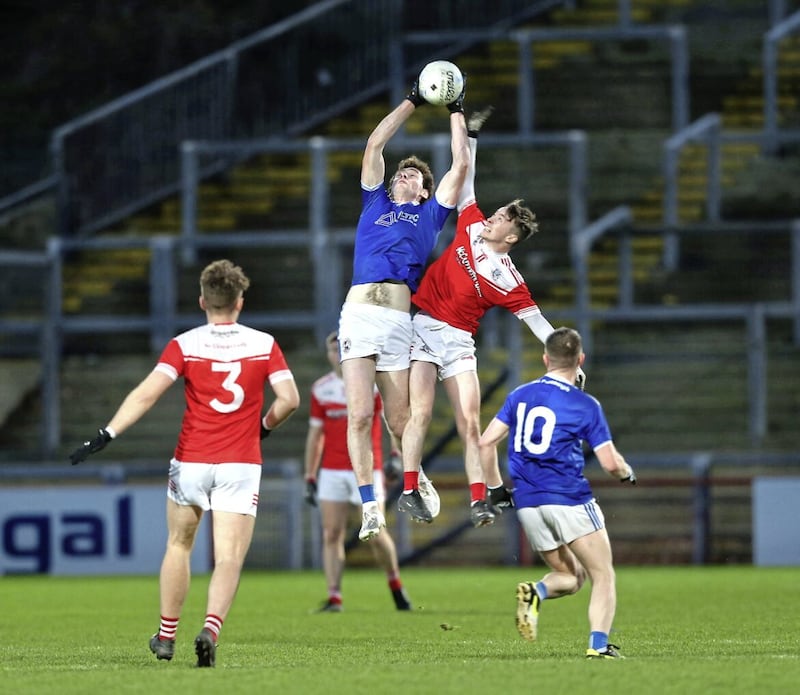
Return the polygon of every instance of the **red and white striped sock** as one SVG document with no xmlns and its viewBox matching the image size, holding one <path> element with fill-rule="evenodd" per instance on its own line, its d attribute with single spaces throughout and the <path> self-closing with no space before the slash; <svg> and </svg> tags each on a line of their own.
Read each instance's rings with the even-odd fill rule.
<svg viewBox="0 0 800 695">
<path fill-rule="evenodd" d="M 222 626 L 223 622 L 222 618 L 213 614 L 207 614 L 204 625 L 203 627 L 211 632 L 215 642 L 218 640 L 218 636 Z"/>
<path fill-rule="evenodd" d="M 160 640 L 175 640 L 179 618 L 171 618 L 163 616 L 160 616 L 160 623 L 158 636 Z"/>
</svg>

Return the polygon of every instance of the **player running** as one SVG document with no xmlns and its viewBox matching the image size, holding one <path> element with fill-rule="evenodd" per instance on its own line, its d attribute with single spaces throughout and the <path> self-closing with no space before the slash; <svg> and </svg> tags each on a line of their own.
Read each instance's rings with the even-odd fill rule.
<svg viewBox="0 0 800 695">
<path fill-rule="evenodd" d="M 618 647 L 608 642 L 616 608 L 616 592 L 612 553 L 603 514 L 584 475 L 585 462 L 582 445 L 584 441 L 591 447 L 605 472 L 623 482 L 636 483 L 634 471 L 615 447 L 604 413 L 598 401 L 574 386 L 580 366 L 584 360 L 580 335 L 573 328 L 557 328 L 546 340 L 543 359 L 547 372 L 544 376 L 514 389 L 480 438 L 480 450 L 488 452 L 508 435 L 508 461 L 518 519 L 533 549 L 538 552 L 551 571 L 538 582 L 520 582 L 517 587 L 517 628 L 523 639 L 536 640 L 539 610 L 543 601 L 577 593 L 588 576 L 592 585 L 588 613 L 590 633 L 586 657 L 598 659 L 620 658 Z"/>
<path fill-rule="evenodd" d="M 361 181 L 363 206 L 356 232 L 352 282 L 341 311 L 338 333 L 348 412 L 348 447 L 362 502 L 362 525 L 359 536 L 362 541 L 377 535 L 386 522 L 374 495 L 371 433 L 374 411 L 374 385 L 378 386 L 384 402 L 386 420 L 390 431 L 400 441 L 408 416 L 408 374 L 411 337 L 410 297 L 417 289 L 421 275 L 446 219 L 456 205 L 468 166 L 469 154 L 463 107 L 464 92 L 447 107 L 450 112 L 452 163 L 435 192 L 433 176 L 427 164 L 415 156 L 402 159 L 390 181 L 388 191 L 384 189 L 385 165 L 383 151 L 389 140 L 424 100 L 420 97 L 416 81 L 408 97 L 380 121 L 369 137 L 362 158 Z M 432 518 L 420 495 L 417 476 L 400 497 L 400 509 L 429 522 Z"/>
<path fill-rule="evenodd" d="M 437 378 L 442 382 L 454 412 L 457 429 L 463 443 L 465 468 L 470 490 L 472 523 L 477 527 L 494 522 L 495 512 L 511 505 L 511 495 L 503 485 L 496 453 L 487 449 L 483 460 L 479 452 L 481 398 L 474 337 L 484 313 L 493 306 L 504 307 L 523 320 L 542 343 L 554 329 L 542 313 L 509 255 L 514 246 L 539 231 L 535 214 L 517 199 L 498 209 L 487 219 L 477 205 L 474 187 L 478 132 L 492 111 L 490 107 L 471 116 L 468 127 L 470 164 L 458 202 L 459 215 L 454 240 L 428 269 L 411 301 L 420 309 L 414 316 L 409 389 L 410 393 L 410 417 L 403 436 L 403 457 L 406 480 L 419 470 L 425 438 L 432 416 Z"/>
<path fill-rule="evenodd" d="M 170 463 L 166 511 L 168 531 L 167 545 L 160 571 L 160 627 L 148 644 L 159 660 L 173 659 L 177 627 L 190 584 L 190 557 L 201 520 L 206 510 L 212 513 L 214 567 L 209 584 L 205 622 L 194 642 L 198 667 L 215 667 L 217 638 L 237 592 L 243 563 L 253 536 L 260 486 L 262 457 L 260 440 L 281 424 L 299 407 L 299 392 L 280 348 L 273 336 L 238 323 L 249 281 L 242 269 L 225 259 L 210 263 L 201 273 L 199 305 L 205 312 L 208 323 L 178 335 L 167 344 L 152 372 L 128 394 L 108 424 L 69 456 L 74 466 L 98 451 L 137 422 L 182 375 L 185 383 L 186 409 L 175 452 Z M 267 383 L 276 396 L 261 419 Z"/>
</svg>

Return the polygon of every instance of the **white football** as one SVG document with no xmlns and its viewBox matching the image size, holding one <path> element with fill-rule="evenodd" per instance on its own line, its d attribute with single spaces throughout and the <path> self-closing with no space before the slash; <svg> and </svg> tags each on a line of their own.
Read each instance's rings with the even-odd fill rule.
<svg viewBox="0 0 800 695">
<path fill-rule="evenodd" d="M 418 81 L 419 93 L 428 103 L 435 105 L 444 105 L 452 103 L 460 96 L 464 86 L 464 78 L 459 68 L 453 62 L 438 60 L 427 64 L 420 73 Z"/>
</svg>

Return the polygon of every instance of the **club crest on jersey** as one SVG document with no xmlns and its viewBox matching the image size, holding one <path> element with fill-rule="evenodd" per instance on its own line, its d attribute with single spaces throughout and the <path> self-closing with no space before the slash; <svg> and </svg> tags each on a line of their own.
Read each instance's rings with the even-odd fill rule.
<svg viewBox="0 0 800 695">
<path fill-rule="evenodd" d="M 496 268 L 494 268 L 491 273 L 493 281 L 498 282 L 502 279 L 503 275 L 500 269 Z"/>
<path fill-rule="evenodd" d="M 388 227 L 398 222 L 403 221 L 408 222 L 415 226 L 417 225 L 419 218 L 419 214 L 413 214 L 400 210 L 401 211 L 392 210 L 380 216 L 375 222 L 375 224 Z"/>
</svg>

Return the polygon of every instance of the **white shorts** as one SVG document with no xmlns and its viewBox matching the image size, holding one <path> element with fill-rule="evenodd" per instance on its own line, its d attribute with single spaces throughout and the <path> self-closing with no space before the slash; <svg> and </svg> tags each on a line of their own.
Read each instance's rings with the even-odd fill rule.
<svg viewBox="0 0 800 695">
<path fill-rule="evenodd" d="M 353 470 L 344 470 L 320 468 L 317 483 L 318 487 L 317 491 L 319 500 L 338 502 L 348 502 L 359 507 L 362 503 L 355 474 Z M 375 470 L 373 476 L 373 484 L 376 501 L 382 504 L 385 500 L 385 489 L 383 471 Z"/>
<path fill-rule="evenodd" d="M 173 458 L 170 463 L 167 497 L 181 506 L 196 506 L 206 511 L 219 511 L 253 515 L 255 518 L 259 496 L 262 465 L 247 463 L 227 463 L 217 464 L 181 462 Z"/>
<path fill-rule="evenodd" d="M 574 540 L 604 528 L 604 516 L 595 499 L 587 503 L 575 506 L 557 505 L 544 505 L 537 507 L 529 507 L 517 508 L 517 517 L 533 549 L 539 552 L 553 550 Z"/>
<path fill-rule="evenodd" d="M 433 363 L 438 366 L 438 378 L 442 380 L 464 372 L 477 371 L 476 351 L 473 336 L 468 332 L 454 327 L 423 312 L 418 312 L 412 319 L 413 333 L 411 348 L 411 361 L 421 361 Z"/>
<path fill-rule="evenodd" d="M 410 348 L 412 336 L 411 318 L 409 313 L 389 308 L 354 302 L 345 302 L 341 310 L 338 334 L 341 361 L 354 358 L 377 356 L 376 370 L 380 372 L 408 369 Z"/>
</svg>

